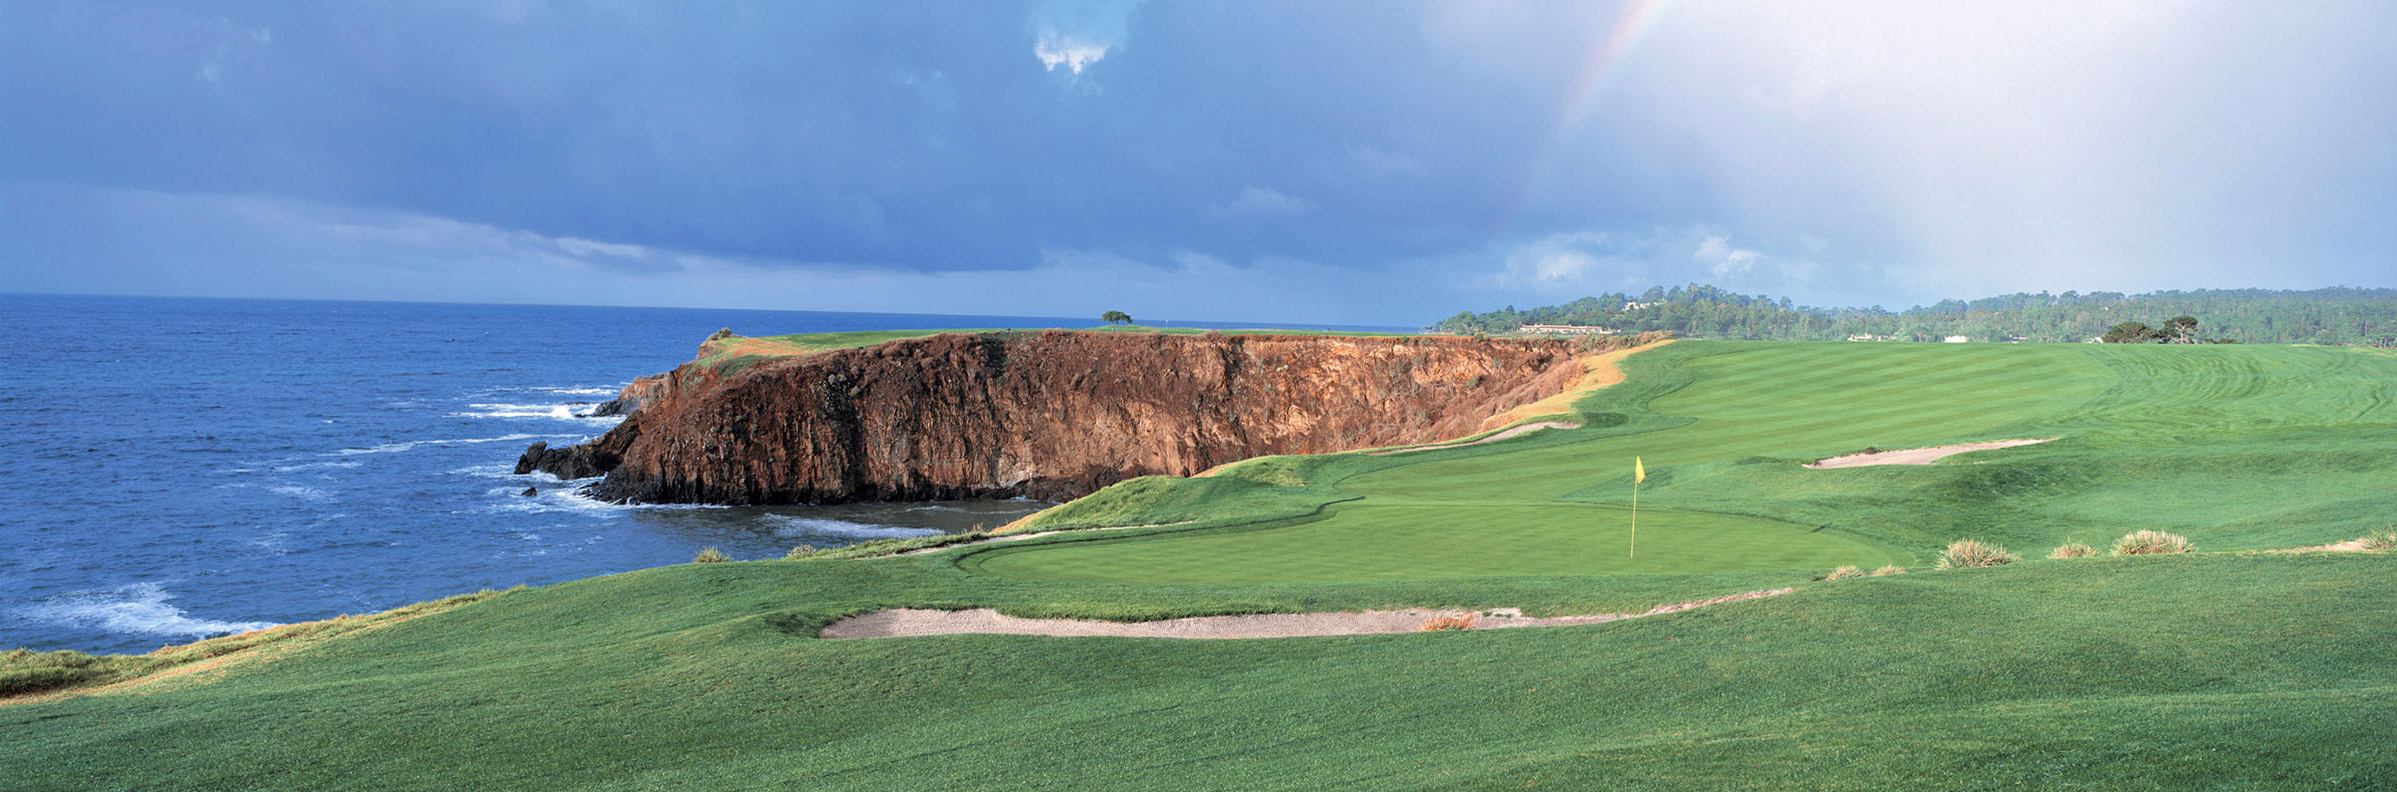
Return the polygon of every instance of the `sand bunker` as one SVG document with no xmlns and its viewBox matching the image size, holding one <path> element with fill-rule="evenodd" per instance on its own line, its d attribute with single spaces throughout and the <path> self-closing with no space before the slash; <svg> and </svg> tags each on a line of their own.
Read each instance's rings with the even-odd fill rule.
<svg viewBox="0 0 2397 792">
<path fill-rule="evenodd" d="M 2021 446 L 2049 442 L 2060 438 L 2050 437 L 2033 439 L 2017 439 L 1911 449 L 1852 454 L 1820 460 L 1804 466 L 1815 469 L 1826 469 L 1884 465 L 1926 465 L 1948 456 L 1975 451 Z"/>
<path fill-rule="evenodd" d="M 1007 616 L 988 608 L 956 611 L 900 608 L 884 610 L 841 619 L 823 628 L 819 637 L 831 639 L 870 638 L 974 633 L 1057 636 L 1064 637 L 1097 636 L 1201 639 L 1271 638 L 1415 632 L 1434 617 L 1453 616 L 1457 612 L 1416 609 L 1382 611 L 1214 616 L 1131 623 L 1076 619 L 1030 619 Z M 1641 613 L 1577 615 L 1539 618 L 1522 616 L 1519 609 L 1503 608 L 1480 612 L 1476 629 L 1595 624 L 1694 609 L 1703 606 L 1790 593 L 1793 587 L 1660 606 Z"/>
<path fill-rule="evenodd" d="M 1367 452 L 1364 454 L 1377 456 L 1451 448 L 1465 447 L 1500 441 L 1534 431 L 1546 429 L 1567 429 L 1578 428 L 1579 424 L 1563 421 L 1542 421 L 1518 425 L 1475 440 L 1431 444 Z"/>
</svg>

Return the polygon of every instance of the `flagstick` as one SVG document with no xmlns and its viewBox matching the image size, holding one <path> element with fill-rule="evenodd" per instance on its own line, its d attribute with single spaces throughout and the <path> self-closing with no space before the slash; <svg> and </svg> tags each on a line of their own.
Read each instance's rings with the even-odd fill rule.
<svg viewBox="0 0 2397 792">
<path fill-rule="evenodd" d="M 1629 558 L 1636 559 L 1636 519 L 1637 493 L 1639 483 L 1635 477 L 1634 491 L 1632 495 L 1631 516 L 1631 537 Z"/>
</svg>

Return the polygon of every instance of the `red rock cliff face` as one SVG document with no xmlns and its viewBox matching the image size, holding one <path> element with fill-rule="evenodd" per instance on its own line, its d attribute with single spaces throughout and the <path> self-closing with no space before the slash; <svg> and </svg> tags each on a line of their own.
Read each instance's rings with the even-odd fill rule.
<svg viewBox="0 0 2397 792">
<path fill-rule="evenodd" d="M 1022 335 L 945 335 L 769 360 L 730 374 L 699 365 L 684 365 L 647 390 L 643 405 L 614 430 L 583 447 L 528 452 L 523 466 L 587 474 L 607 470 L 594 495 L 645 502 L 777 503 L 1019 496 L 1064 500 L 1139 474 L 1193 474 L 1219 464 L 1266 454 L 1329 452 L 1460 437 L 1494 413 L 1562 390 L 1580 370 L 1566 342 L 1425 337 L 1383 338 L 1140 334 L 1052 331 Z"/>
</svg>

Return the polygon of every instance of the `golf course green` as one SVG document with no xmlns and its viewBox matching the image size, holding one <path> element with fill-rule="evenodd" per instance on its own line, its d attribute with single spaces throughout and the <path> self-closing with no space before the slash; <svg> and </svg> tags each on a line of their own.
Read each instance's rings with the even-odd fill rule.
<svg viewBox="0 0 2397 792">
<path fill-rule="evenodd" d="M 250 643 L 205 661 L 62 688 L 25 683 L 77 659 L 0 655 L 0 676 L 17 694 L 0 707 L 0 789 L 1618 789 L 1622 790 L 1949 789 L 2397 789 L 2397 552 L 2279 552 L 2354 539 L 2397 525 L 2397 356 L 2365 349 L 2237 345 L 1985 345 L 1679 341 L 1627 357 L 1623 380 L 1552 417 L 1576 424 L 1469 447 L 1252 459 L 1197 478 L 1136 478 L 1034 517 L 1025 529 L 1057 533 L 907 555 L 678 565 L 466 599 L 362 626 Z M 1794 593 L 1588 626 L 1241 640 L 964 635 L 826 640 L 816 633 L 838 618 L 889 608 L 995 608 L 1008 615 L 1133 621 L 1216 614 L 1520 607 L 1526 614 L 1635 613 L 1660 605 L 1794 585 Z M 2057 439 L 1918 465 L 1812 469 L 1804 463 L 1852 452 L 2025 438 Z M 2171 531 L 2195 543 L 2195 554 L 2046 559 L 2066 541 L 2104 547 L 2133 530 Z M 1962 537 L 2005 545 L 2024 560 L 1991 568 L 1933 569 L 1939 550 Z M 1836 566 L 1909 568 L 1901 575 L 1819 580 Z M 1634 549 L 1633 458 L 1644 461 Z"/>
</svg>

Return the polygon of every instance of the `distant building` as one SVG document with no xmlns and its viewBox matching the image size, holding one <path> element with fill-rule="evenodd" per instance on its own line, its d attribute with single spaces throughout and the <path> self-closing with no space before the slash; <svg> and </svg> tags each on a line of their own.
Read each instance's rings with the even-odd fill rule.
<svg viewBox="0 0 2397 792">
<path fill-rule="evenodd" d="M 1944 338 L 1942 342 L 1949 343 L 1967 343 L 1971 340 L 1968 336 L 1960 335 L 1951 335 Z"/>
<path fill-rule="evenodd" d="M 1623 306 L 1622 310 L 1627 311 L 1637 310 L 1659 304 L 1655 302 L 1626 301 Z"/>
<path fill-rule="evenodd" d="M 1529 334 L 1610 335 L 1617 333 L 1613 329 L 1597 326 L 1528 324 L 1520 327 L 1517 332 Z"/>
<path fill-rule="evenodd" d="M 1879 341 L 1884 340 L 1883 337 L 1869 334 L 1850 335 L 1846 340 L 1852 342 L 1862 342 Z"/>
</svg>

